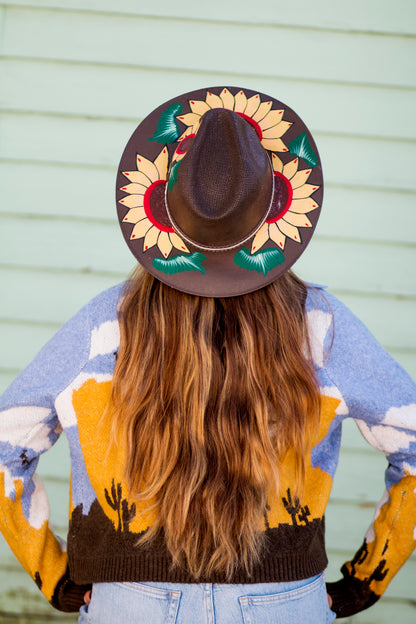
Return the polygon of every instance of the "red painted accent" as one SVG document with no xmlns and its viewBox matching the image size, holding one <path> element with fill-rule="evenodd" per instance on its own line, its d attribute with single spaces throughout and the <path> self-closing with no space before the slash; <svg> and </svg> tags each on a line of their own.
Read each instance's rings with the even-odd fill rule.
<svg viewBox="0 0 416 624">
<path fill-rule="evenodd" d="M 128 176 L 131 174 L 128 172 L 124 172 L 124 175 Z"/>
<path fill-rule="evenodd" d="M 139 157 L 137 158 L 138 162 L 141 162 L 141 159 Z"/>
<path fill-rule="evenodd" d="M 317 189 L 317 187 L 313 187 L 312 191 L 313 189 L 313 191 Z"/>
<path fill-rule="evenodd" d="M 149 249 L 148 248 L 147 244 L 145 247 L 145 250 Z"/>
<path fill-rule="evenodd" d="M 297 158 L 292 162 L 296 163 L 298 160 L 298 158 Z"/>
<path fill-rule="evenodd" d="M 288 151 L 288 150 L 289 149 L 285 148 L 281 151 L 285 152 Z"/>
<path fill-rule="evenodd" d="M 253 251 L 257 248 L 254 246 L 253 249 Z"/>
<path fill-rule="evenodd" d="M 262 139 L 262 131 L 258 123 L 252 119 L 252 118 L 245 114 L 240 112 L 237 112 L 237 116 L 238 115 L 245 120 L 251 124 L 255 129 L 258 135 L 260 142 Z"/>
<path fill-rule="evenodd" d="M 312 207 L 314 208 L 318 206 L 316 205 L 315 203 Z"/>
<path fill-rule="evenodd" d="M 145 213 L 147 217 L 154 226 L 161 231 L 172 233 L 174 232 L 174 229 L 169 227 L 164 226 L 157 221 L 154 217 L 151 211 L 150 202 L 151 195 L 154 189 L 158 186 L 162 184 L 166 184 L 166 180 L 157 180 L 148 187 L 145 193 L 143 202 L 144 206 Z"/>
<path fill-rule="evenodd" d="M 132 238 L 135 238 L 136 236 L 137 235 L 132 235 Z"/>
<path fill-rule="evenodd" d="M 126 188 L 127 187 L 122 187 L 121 191 L 122 190 L 124 190 L 125 192 Z"/>
<path fill-rule="evenodd" d="M 128 217 L 126 217 L 125 216 L 124 221 L 127 221 L 128 219 Z"/>
<path fill-rule="evenodd" d="M 195 104 L 195 101 L 193 101 L 189 102 L 193 105 Z"/>
<path fill-rule="evenodd" d="M 270 220 L 266 220 L 267 223 L 273 223 L 281 219 L 288 211 L 291 205 L 293 196 L 293 190 L 292 186 L 290 182 L 286 176 L 279 172 L 274 172 L 274 176 L 280 178 L 285 183 L 288 193 L 288 197 L 286 205 L 282 212 L 280 212 L 278 216 Z"/>
<path fill-rule="evenodd" d="M 294 239 L 297 240 L 297 236 L 294 236 Z"/>
<path fill-rule="evenodd" d="M 120 200 L 119 199 L 120 203 L 124 203 L 124 200 Z"/>
</svg>

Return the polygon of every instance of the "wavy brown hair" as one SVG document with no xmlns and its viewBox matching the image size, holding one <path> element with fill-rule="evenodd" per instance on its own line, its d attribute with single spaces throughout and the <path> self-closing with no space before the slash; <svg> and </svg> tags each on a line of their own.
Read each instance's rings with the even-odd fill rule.
<svg viewBox="0 0 416 624">
<path fill-rule="evenodd" d="M 309 443 L 319 419 L 320 399 L 313 368 L 308 357 L 304 307 L 306 296 L 306 286 L 291 271 L 261 290 L 242 296 L 227 298 L 206 298 L 185 294 L 167 286 L 139 268 L 127 283 L 119 309 L 121 340 L 112 386 L 113 432 L 121 431 L 128 449 L 124 475 L 131 498 L 149 504 L 156 512 L 156 521 L 138 541 L 149 544 L 162 531 L 174 565 L 186 566 L 195 580 L 213 573 L 228 581 L 238 568 L 250 574 L 253 564 L 259 561 L 264 543 L 264 519 L 269 492 L 279 487 L 279 467 L 288 449 L 293 449 L 296 461 L 293 489 L 301 492 Z"/>
</svg>

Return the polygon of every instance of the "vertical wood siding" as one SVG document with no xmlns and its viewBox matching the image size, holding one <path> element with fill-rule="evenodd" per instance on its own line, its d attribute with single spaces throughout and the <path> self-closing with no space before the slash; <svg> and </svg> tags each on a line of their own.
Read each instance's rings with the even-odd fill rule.
<svg viewBox="0 0 416 624">
<path fill-rule="evenodd" d="M 362 318 L 381 342 L 416 377 L 416 282 L 415 275 L 416 111 L 416 4 L 411 0 L 352 0 L 343 6 L 330 0 L 287 2 L 260 0 L 256 3 L 223 0 L 144 3 L 130 0 L 117 4 L 108 0 L 18 0 L 0 3 L 0 179 L 3 195 L 0 211 L 0 384 L 3 389 L 65 320 L 98 292 L 124 279 L 135 264 L 115 222 L 114 185 L 116 168 L 126 141 L 140 120 L 157 105 L 186 90 L 216 85 L 244 86 L 272 94 L 299 112 L 314 134 L 323 161 L 326 186 L 324 209 L 313 241 L 295 268 L 302 278 L 327 285 Z M 327 515 L 330 578 L 337 579 L 339 566 L 358 548 L 383 489 L 384 458 L 368 448 L 352 426 L 346 427 L 340 465 Z M 49 607 L 1 539 L 0 544 L 0 622 L 40 622 L 45 621 L 76 622 L 76 616 L 60 614 Z M 347 621 L 355 623 L 382 624 L 395 619 L 403 624 L 415 622 L 414 589 L 416 558 L 412 557 L 390 586 L 385 597 L 373 608 Z M 66 533 L 69 459 L 64 439 L 40 461 L 40 469 L 50 495 L 53 522 L 61 536 Z"/>
</svg>

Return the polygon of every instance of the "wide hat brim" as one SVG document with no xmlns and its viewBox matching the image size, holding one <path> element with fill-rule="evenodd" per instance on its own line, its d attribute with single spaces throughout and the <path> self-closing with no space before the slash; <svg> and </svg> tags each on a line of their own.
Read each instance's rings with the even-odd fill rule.
<svg viewBox="0 0 416 624">
<path fill-rule="evenodd" d="M 214 87 L 193 91 L 176 97 L 160 106 L 147 116 L 133 133 L 123 153 L 117 174 L 116 197 L 119 222 L 126 242 L 135 257 L 142 266 L 159 280 L 178 290 L 195 295 L 214 297 L 236 296 L 257 290 L 275 280 L 292 266 L 304 251 L 311 238 L 319 217 L 323 196 L 323 179 L 319 154 L 310 132 L 296 113 L 283 103 L 262 93 L 234 87 Z M 264 221 L 249 239 L 229 249 L 201 249 L 199 245 L 183 239 L 175 229 L 165 205 L 167 186 L 172 183 L 175 169 L 179 164 L 198 129 L 204 113 L 213 108 L 224 108 L 233 111 L 254 126 L 263 147 L 269 155 L 274 174 L 275 192 Z"/>
</svg>

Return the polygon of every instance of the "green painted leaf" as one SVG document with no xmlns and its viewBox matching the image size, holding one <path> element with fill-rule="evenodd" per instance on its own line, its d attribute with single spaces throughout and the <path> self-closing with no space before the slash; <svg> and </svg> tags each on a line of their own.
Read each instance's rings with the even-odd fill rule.
<svg viewBox="0 0 416 624">
<path fill-rule="evenodd" d="M 177 140 L 180 134 L 177 122 L 175 118 L 177 115 L 181 114 L 183 107 L 181 103 L 173 103 L 162 113 L 158 121 L 156 130 L 153 136 L 148 140 L 165 144 L 172 144 Z"/>
<path fill-rule="evenodd" d="M 300 157 L 311 167 L 316 167 L 318 163 L 318 159 L 311 146 L 309 142 L 305 131 L 289 143 L 289 151 L 292 155 L 296 155 Z"/>
<path fill-rule="evenodd" d="M 241 268 L 261 273 L 265 276 L 269 271 L 283 263 L 285 259 L 284 254 L 277 248 L 268 248 L 257 252 L 251 255 L 247 248 L 243 248 L 235 254 L 234 259 L 235 264 Z"/>
<path fill-rule="evenodd" d="M 171 190 L 173 186 L 177 180 L 177 170 L 181 162 L 181 161 L 174 163 L 170 170 L 169 177 L 168 186 L 168 190 Z"/>
<path fill-rule="evenodd" d="M 205 275 L 205 270 L 202 264 L 206 258 L 201 252 L 195 252 L 189 255 L 187 254 L 180 254 L 168 259 L 160 258 L 154 258 L 152 263 L 155 268 L 163 273 L 171 275 L 185 271 L 198 271 Z"/>
</svg>

